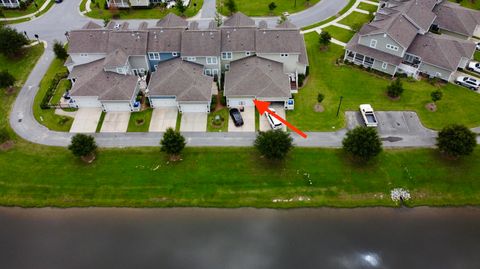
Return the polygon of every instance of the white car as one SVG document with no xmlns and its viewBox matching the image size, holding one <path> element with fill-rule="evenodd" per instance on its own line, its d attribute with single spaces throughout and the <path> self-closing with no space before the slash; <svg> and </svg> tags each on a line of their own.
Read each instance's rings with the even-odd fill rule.
<svg viewBox="0 0 480 269">
<path fill-rule="evenodd" d="M 270 114 L 270 113 L 266 111 L 265 113 L 264 113 L 266 117 L 268 122 L 273 130 L 282 128 L 283 123 L 276 118 L 271 115 Z M 273 113 L 276 113 L 275 109 L 271 108 L 268 109 Z"/>
<path fill-rule="evenodd" d="M 376 127 L 378 126 L 378 122 L 375 114 L 373 109 L 370 104 L 361 104 L 359 108 L 360 108 L 360 111 L 365 124 L 368 127 Z"/>
<path fill-rule="evenodd" d="M 479 50 L 480 52 L 480 42 L 477 42 L 476 45 L 476 50 Z"/>
<path fill-rule="evenodd" d="M 459 76 L 455 81 L 456 84 L 459 85 L 466 87 L 472 90 L 477 91 L 480 86 L 480 81 L 474 78 L 466 76 Z"/>
<path fill-rule="evenodd" d="M 478 62 L 473 61 L 469 63 L 467 69 L 468 70 L 478 73 L 480 73 L 480 63 Z"/>
</svg>

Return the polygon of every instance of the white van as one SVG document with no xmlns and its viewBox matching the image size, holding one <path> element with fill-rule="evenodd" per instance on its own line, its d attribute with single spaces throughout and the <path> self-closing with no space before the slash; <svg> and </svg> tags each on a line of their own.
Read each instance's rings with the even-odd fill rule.
<svg viewBox="0 0 480 269">
<path fill-rule="evenodd" d="M 276 118 L 271 115 L 269 115 L 271 114 L 267 111 L 264 113 L 272 129 L 278 129 L 282 128 L 283 123 Z M 275 109 L 271 108 L 268 109 L 273 113 L 276 113 Z"/>
</svg>

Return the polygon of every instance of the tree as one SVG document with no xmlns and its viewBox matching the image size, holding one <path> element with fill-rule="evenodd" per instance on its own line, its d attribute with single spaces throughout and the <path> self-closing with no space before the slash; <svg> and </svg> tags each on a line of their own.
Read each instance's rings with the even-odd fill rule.
<svg viewBox="0 0 480 269">
<path fill-rule="evenodd" d="M 90 156 L 94 155 L 97 148 L 94 137 L 89 135 L 81 134 L 77 134 L 71 138 L 71 143 L 68 147 L 68 148 L 73 154 L 75 156 L 84 158 Z"/>
<path fill-rule="evenodd" d="M 387 92 L 388 96 L 393 97 L 391 98 L 396 98 L 400 96 L 403 93 L 404 89 L 401 81 L 400 78 L 398 78 L 392 82 L 387 88 Z"/>
<path fill-rule="evenodd" d="M 231 14 L 235 13 L 237 10 L 237 8 L 235 0 L 226 0 L 226 1 L 225 5 L 230 13 Z"/>
<path fill-rule="evenodd" d="M 186 144 L 185 139 L 179 132 L 177 132 L 172 128 L 168 128 L 164 134 L 162 140 L 160 141 L 161 147 L 161 151 L 165 152 L 170 155 L 170 159 L 174 160 L 181 152 L 184 148 Z"/>
<path fill-rule="evenodd" d="M 8 87 L 13 86 L 16 80 L 14 76 L 10 74 L 7 70 L 3 71 L 0 71 L 0 88 L 4 88 Z"/>
<path fill-rule="evenodd" d="M 106 18 L 103 18 L 104 27 L 108 27 L 107 26 L 109 23 L 111 19 L 108 17 L 104 17 Z"/>
<path fill-rule="evenodd" d="M 281 14 L 277 22 L 279 24 L 281 24 L 285 22 L 285 20 L 286 22 L 288 18 L 287 17 L 285 14 Z"/>
<path fill-rule="evenodd" d="M 328 31 L 322 31 L 320 35 L 319 40 L 320 45 L 325 47 L 329 45 L 331 41 L 331 36 Z"/>
<path fill-rule="evenodd" d="M 55 54 L 58 59 L 60 59 L 65 60 L 68 56 L 68 54 L 65 48 L 61 42 L 55 40 L 53 48 Z"/>
<path fill-rule="evenodd" d="M 217 12 L 215 13 L 215 17 L 214 19 L 217 26 L 218 27 L 219 27 L 223 24 L 223 20 L 221 15 Z"/>
<path fill-rule="evenodd" d="M 463 155 L 470 155 L 473 151 L 476 145 L 476 134 L 466 127 L 462 125 L 453 124 L 445 127 L 439 132 L 437 139 L 437 146 L 441 152 L 453 158 L 457 158 Z"/>
<path fill-rule="evenodd" d="M 320 93 L 318 93 L 317 98 L 317 102 L 320 103 L 324 100 L 324 94 Z"/>
<path fill-rule="evenodd" d="M 7 26 L 0 26 L 0 53 L 1 53 L 9 57 L 12 57 L 18 54 L 24 45 L 26 45 L 29 43 L 28 39 L 23 35 L 25 34 L 20 33 L 15 29 L 11 28 Z"/>
<path fill-rule="evenodd" d="M 343 148 L 345 151 L 362 160 L 367 161 L 381 153 L 382 149 L 382 143 L 379 137 L 376 129 L 368 127 L 360 126 L 347 132 L 346 137 L 342 140 Z"/>
<path fill-rule="evenodd" d="M 273 13 L 273 10 L 276 9 L 277 5 L 276 6 L 275 2 L 271 2 L 268 6 L 268 7 L 270 11 L 270 13 Z"/>
<path fill-rule="evenodd" d="M 184 14 L 185 10 L 186 12 L 187 7 L 184 5 L 183 0 L 175 0 L 175 7 L 183 16 Z"/>
<path fill-rule="evenodd" d="M 443 92 L 440 90 L 436 90 L 432 92 L 431 93 L 431 98 L 434 103 L 436 103 L 436 102 L 441 100 L 443 96 Z"/>
<path fill-rule="evenodd" d="M 293 139 L 291 138 L 289 133 L 276 129 L 278 130 L 270 130 L 266 132 L 259 132 L 254 143 L 255 148 L 263 155 L 268 159 L 277 160 L 281 160 L 285 158 L 288 153 L 293 147 Z"/>
</svg>

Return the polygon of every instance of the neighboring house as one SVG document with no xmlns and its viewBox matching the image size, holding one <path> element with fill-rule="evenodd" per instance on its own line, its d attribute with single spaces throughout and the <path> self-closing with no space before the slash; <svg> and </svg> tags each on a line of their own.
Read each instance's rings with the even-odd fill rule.
<svg viewBox="0 0 480 269">
<path fill-rule="evenodd" d="M 16 8 L 20 7 L 20 2 L 22 1 L 16 0 L 0 0 L 0 7 L 11 8 Z"/>
<path fill-rule="evenodd" d="M 110 8 L 130 8 L 130 4 L 129 0 L 107 0 L 107 6 Z"/>
<path fill-rule="evenodd" d="M 154 4 L 167 3 L 168 8 L 171 8 L 175 6 L 175 1 L 173 0 L 108 0 L 107 2 L 107 6 L 110 7 L 114 6 L 118 8 L 123 8 L 138 7 L 142 8 L 149 7 Z M 183 5 L 188 6 L 190 2 L 190 0 L 183 0 Z"/>
<path fill-rule="evenodd" d="M 452 35 L 460 38 L 467 39 L 473 36 L 480 37 L 480 12 L 470 9 L 462 7 L 458 4 L 447 1 L 445 1 L 433 8 L 433 11 L 437 16 L 433 23 L 432 28 L 438 28 L 441 33 Z"/>
<path fill-rule="evenodd" d="M 453 78 L 453 73 L 459 68 L 464 68 L 475 52 L 475 44 L 471 41 L 457 38 L 453 36 L 436 35 L 428 32 L 435 23 L 442 22 L 442 26 L 437 28 L 444 29 L 447 14 L 437 15 L 440 6 L 450 6 L 450 4 L 434 0 L 392 0 L 380 2 L 380 8 L 371 22 L 363 26 L 346 45 L 345 60 L 389 74 L 393 76 L 398 73 L 404 73 L 410 76 L 417 77 L 419 73 L 449 81 Z M 475 21 L 474 30 L 479 26 Z M 475 14 L 480 14 L 476 11 L 471 11 Z"/>
<path fill-rule="evenodd" d="M 182 60 L 180 58 L 170 59 L 159 64 L 156 72 L 152 73 L 148 87 L 148 95 L 151 107 L 155 108 L 168 107 L 177 107 L 180 112 L 210 112 L 210 105 L 212 94 L 213 77 L 204 75 L 204 70 L 202 65 Z"/>
</svg>

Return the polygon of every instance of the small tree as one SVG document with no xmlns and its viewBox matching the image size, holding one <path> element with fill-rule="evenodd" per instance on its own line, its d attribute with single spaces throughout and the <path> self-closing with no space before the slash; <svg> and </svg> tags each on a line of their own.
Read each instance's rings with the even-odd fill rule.
<svg viewBox="0 0 480 269">
<path fill-rule="evenodd" d="M 318 93 L 317 98 L 317 102 L 320 103 L 324 100 L 324 94 L 320 93 Z"/>
<path fill-rule="evenodd" d="M 287 17 L 285 14 L 281 14 L 277 22 L 279 24 L 281 24 L 285 22 L 285 20 L 286 22 L 288 18 Z"/>
<path fill-rule="evenodd" d="M 381 153 L 382 149 L 382 143 L 379 137 L 376 129 L 368 127 L 360 126 L 354 129 L 347 132 L 346 136 L 343 140 L 342 144 L 345 151 L 362 160 L 367 161 Z"/>
<path fill-rule="evenodd" d="M 185 139 L 179 132 L 177 132 L 172 128 L 168 128 L 164 134 L 162 140 L 160 141 L 161 147 L 161 151 L 165 152 L 169 155 L 171 160 L 175 160 L 184 148 L 186 144 Z"/>
<path fill-rule="evenodd" d="M 331 36 L 328 31 L 322 31 L 319 38 L 319 42 L 322 47 L 326 47 L 330 44 L 331 40 Z"/>
<path fill-rule="evenodd" d="M 235 0 L 226 0 L 225 6 L 226 6 L 230 14 L 232 14 L 236 12 L 237 10 L 237 8 Z"/>
<path fill-rule="evenodd" d="M 60 59 L 65 60 L 68 56 L 68 55 L 67 51 L 63 45 L 63 44 L 58 41 L 55 40 L 53 48 L 55 54 L 58 59 Z"/>
<path fill-rule="evenodd" d="M 108 27 L 107 26 L 111 20 L 109 17 L 105 17 L 104 19 L 103 17 L 103 21 L 104 27 Z"/>
<path fill-rule="evenodd" d="M 465 155 L 470 155 L 473 151 L 476 145 L 476 134 L 466 127 L 462 125 L 453 124 L 445 127 L 439 132 L 437 139 L 437 146 L 441 152 L 451 157 L 456 158 Z"/>
<path fill-rule="evenodd" d="M 288 133 L 278 129 L 276 130 L 270 130 L 266 132 L 259 132 L 254 143 L 255 148 L 263 155 L 268 159 L 277 160 L 281 160 L 285 158 L 288 153 L 293 147 L 293 140 Z"/>
<path fill-rule="evenodd" d="M 4 88 L 8 87 L 13 86 L 16 80 L 14 76 L 10 74 L 7 70 L 3 70 L 5 71 L 0 71 L 0 88 Z"/>
<path fill-rule="evenodd" d="M 401 81 L 400 78 L 398 78 L 392 82 L 387 88 L 387 94 L 392 98 L 396 98 L 400 96 L 403 93 L 404 89 Z"/>
<path fill-rule="evenodd" d="M 436 90 L 432 92 L 431 93 L 431 98 L 434 103 L 436 103 L 436 102 L 441 100 L 443 96 L 443 92 L 440 90 Z"/>
<path fill-rule="evenodd" d="M 274 9 L 276 9 L 277 6 L 275 2 L 271 2 L 268 6 L 268 7 L 270 11 L 270 13 L 273 13 Z"/>
<path fill-rule="evenodd" d="M 187 7 L 184 5 L 183 0 L 175 0 L 175 7 L 180 13 L 180 14 L 184 15 L 185 10 L 186 12 Z"/>
<path fill-rule="evenodd" d="M 221 15 L 217 12 L 215 13 L 215 17 L 214 19 L 217 26 L 218 27 L 219 27 L 223 24 L 223 20 Z"/>
<path fill-rule="evenodd" d="M 7 26 L 0 26 L 0 53 L 1 53 L 9 57 L 12 57 L 18 54 L 24 45 L 26 45 L 30 42 L 27 39 L 24 34 L 20 33 L 15 29 L 11 28 Z"/>
<path fill-rule="evenodd" d="M 77 134 L 72 137 L 71 142 L 71 143 L 68 147 L 68 149 L 72 152 L 74 156 L 79 157 L 80 157 L 85 160 L 86 157 L 90 157 L 94 158 L 94 155 L 97 148 L 94 137 L 89 135 L 81 134 Z"/>
</svg>

